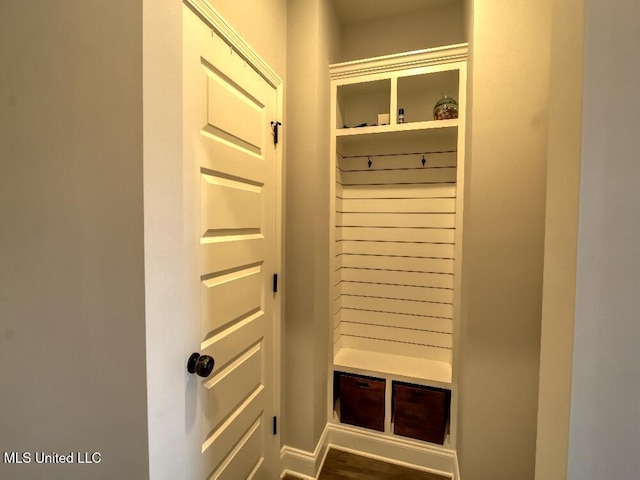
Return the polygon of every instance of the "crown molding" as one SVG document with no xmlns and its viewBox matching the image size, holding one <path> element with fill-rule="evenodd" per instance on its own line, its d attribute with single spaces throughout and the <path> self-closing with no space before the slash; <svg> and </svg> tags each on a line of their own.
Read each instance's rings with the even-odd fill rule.
<svg viewBox="0 0 640 480">
<path fill-rule="evenodd" d="M 413 51 L 371 58 L 340 63 L 330 65 L 330 74 L 332 79 L 337 79 L 349 77 L 402 70 L 412 68 L 416 68 L 439 64 L 451 63 L 466 60 L 468 49 L 468 43 L 462 43 L 453 45 Z"/>
</svg>

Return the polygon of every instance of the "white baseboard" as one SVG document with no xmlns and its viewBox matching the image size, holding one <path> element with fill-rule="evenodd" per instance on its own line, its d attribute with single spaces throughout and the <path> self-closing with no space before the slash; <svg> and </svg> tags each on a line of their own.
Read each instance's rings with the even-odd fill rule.
<svg viewBox="0 0 640 480">
<path fill-rule="evenodd" d="M 284 471 L 282 476 L 288 473 L 311 480 L 315 479 L 320 471 L 326 455 L 328 443 L 327 442 L 327 432 L 328 426 L 327 424 L 315 448 L 314 452 L 308 452 L 285 445 L 281 450 L 281 464 Z"/>
<path fill-rule="evenodd" d="M 454 463 L 454 480 L 461 480 L 461 478 L 459 468 L 458 457 L 457 452 L 455 452 Z"/>
<path fill-rule="evenodd" d="M 459 480 L 459 476 L 455 451 L 433 445 L 429 445 L 411 440 L 340 424 L 328 423 L 313 453 L 286 446 L 281 449 L 281 460 L 284 473 L 289 473 L 309 479 L 313 479 L 317 477 L 321 469 L 329 447 L 338 449 L 420 470 L 426 471 L 454 479 Z"/>
<path fill-rule="evenodd" d="M 420 470 L 427 471 L 448 477 L 453 478 L 455 452 L 446 448 L 429 445 L 420 442 L 340 424 L 330 424 L 328 428 L 328 446 L 347 451 Z"/>
</svg>

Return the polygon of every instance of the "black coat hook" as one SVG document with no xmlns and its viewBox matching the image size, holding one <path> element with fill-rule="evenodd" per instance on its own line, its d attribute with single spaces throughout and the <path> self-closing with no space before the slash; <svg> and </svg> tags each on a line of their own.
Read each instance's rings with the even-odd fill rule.
<svg viewBox="0 0 640 480">
<path fill-rule="evenodd" d="M 274 121 L 270 122 L 272 130 L 273 139 L 274 141 L 274 145 L 278 145 L 279 130 L 279 126 L 282 126 L 281 122 L 277 121 Z"/>
<path fill-rule="evenodd" d="M 368 158 L 368 167 L 371 168 L 372 162 L 369 156 Z"/>
<path fill-rule="evenodd" d="M 423 153 L 422 162 L 423 167 L 425 166 L 426 162 L 425 156 Z"/>
</svg>

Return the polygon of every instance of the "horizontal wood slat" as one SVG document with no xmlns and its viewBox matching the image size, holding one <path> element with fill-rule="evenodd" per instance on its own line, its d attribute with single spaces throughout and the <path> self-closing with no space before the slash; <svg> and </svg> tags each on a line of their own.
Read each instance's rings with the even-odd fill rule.
<svg viewBox="0 0 640 480">
<path fill-rule="evenodd" d="M 452 183 L 439 184 L 409 185 L 360 185 L 350 186 L 343 188 L 341 197 L 346 198 L 443 198 L 456 196 L 456 185 Z"/>
<path fill-rule="evenodd" d="M 365 309 L 382 312 L 430 316 L 442 318 L 452 318 L 452 305 L 448 304 L 401 300 L 358 296 L 342 295 L 340 303 L 342 308 L 361 309 Z"/>
<path fill-rule="evenodd" d="M 446 152 L 444 153 L 425 153 L 424 157 L 426 161 L 424 168 L 422 165 L 423 154 L 406 154 L 398 155 L 378 156 L 374 155 L 369 157 L 365 156 L 353 158 L 344 158 L 340 159 L 340 169 L 343 171 L 354 171 L 369 170 L 374 171 L 381 170 L 411 168 L 419 168 L 423 169 L 437 167 L 456 167 L 457 163 L 456 152 Z M 373 162 L 370 168 L 368 166 L 368 158 Z"/>
<path fill-rule="evenodd" d="M 356 240 L 379 241 L 410 242 L 445 243 L 454 244 L 455 229 L 422 228 L 394 228 L 358 227 L 343 227 L 336 230 L 336 240 Z"/>
<path fill-rule="evenodd" d="M 359 268 L 342 268 L 338 278 L 343 281 L 376 283 L 427 287 L 446 288 L 453 289 L 453 274 L 445 274 L 395 271 L 383 270 L 375 270 Z"/>
<path fill-rule="evenodd" d="M 455 213 L 455 199 L 450 198 L 412 199 L 392 199 L 346 199 L 343 201 L 336 201 L 336 210 L 344 213 L 349 212 L 397 213 Z"/>
<path fill-rule="evenodd" d="M 444 333 L 452 333 L 452 319 L 422 316 L 418 315 L 398 314 L 365 310 L 345 309 L 340 310 L 340 316 L 341 322 L 361 323 L 375 325 L 385 325 L 391 327 L 430 331 Z"/>
<path fill-rule="evenodd" d="M 405 170 L 367 171 L 342 171 L 342 185 L 376 185 L 399 184 L 421 184 L 444 183 L 451 183 L 456 182 L 456 167 L 445 167 L 441 168 L 432 168 Z"/>
<path fill-rule="evenodd" d="M 344 296 L 340 295 L 341 296 L 336 297 L 334 301 L 334 314 L 336 313 L 342 308 L 343 304 L 343 300 Z"/>
<path fill-rule="evenodd" d="M 437 258 L 453 258 L 454 246 L 449 244 L 415 243 L 385 242 L 349 241 L 341 241 L 336 243 L 336 255 L 347 254 L 382 255 L 422 257 Z"/>
<path fill-rule="evenodd" d="M 455 224 L 455 215 L 446 213 L 439 214 L 419 213 L 394 214 L 390 213 L 371 214 L 362 213 L 344 213 L 340 215 L 336 215 L 336 221 L 340 218 L 341 223 L 337 224 L 341 226 L 388 227 L 401 227 L 405 228 L 409 227 L 428 228 L 454 228 Z"/>
<path fill-rule="evenodd" d="M 452 274 L 454 267 L 454 260 L 446 259 L 415 258 L 409 257 L 399 257 L 356 255 L 340 255 L 342 267 L 351 268 L 363 268 L 415 272 L 440 273 L 447 273 Z"/>
<path fill-rule="evenodd" d="M 342 335 L 353 336 L 407 343 L 446 348 L 452 348 L 452 343 L 451 334 L 391 327 L 365 324 L 359 324 L 345 322 L 341 323 Z"/>
<path fill-rule="evenodd" d="M 379 284 L 374 284 L 351 282 L 346 282 L 342 281 L 340 285 L 341 294 L 348 295 L 357 295 L 361 296 L 413 300 L 429 302 L 447 303 L 451 304 L 453 301 L 453 291 L 449 289 L 397 285 Z"/>
<path fill-rule="evenodd" d="M 341 322 L 337 324 L 334 329 L 333 342 L 336 342 L 342 334 L 342 322 Z"/>
</svg>

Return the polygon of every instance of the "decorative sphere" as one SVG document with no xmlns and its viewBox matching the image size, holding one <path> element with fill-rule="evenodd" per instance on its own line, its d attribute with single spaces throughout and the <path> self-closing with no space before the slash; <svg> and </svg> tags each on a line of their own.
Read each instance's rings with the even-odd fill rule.
<svg viewBox="0 0 640 480">
<path fill-rule="evenodd" d="M 458 119 L 458 104 L 456 100 L 452 98 L 445 95 L 435 104 L 433 112 L 433 116 L 435 120 Z"/>
</svg>

